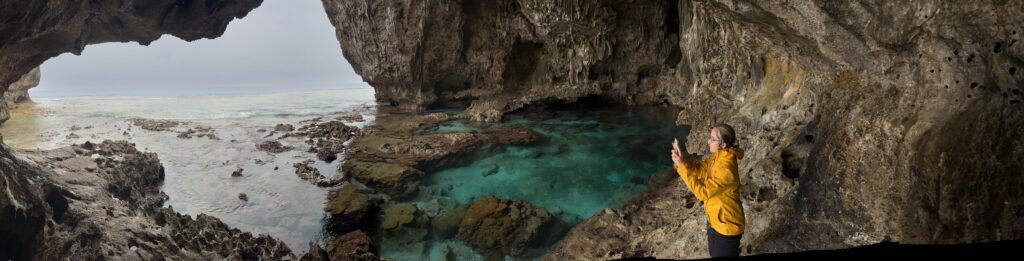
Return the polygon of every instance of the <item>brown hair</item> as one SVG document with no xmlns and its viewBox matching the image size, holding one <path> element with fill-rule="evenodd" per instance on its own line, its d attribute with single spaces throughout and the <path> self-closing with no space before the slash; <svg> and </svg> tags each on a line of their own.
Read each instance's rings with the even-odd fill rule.
<svg viewBox="0 0 1024 261">
<path fill-rule="evenodd" d="M 719 137 L 722 143 L 726 144 L 726 147 L 737 148 L 739 147 L 735 131 L 730 125 L 724 124 L 718 124 L 712 129 L 717 129 L 720 137 Z"/>
</svg>

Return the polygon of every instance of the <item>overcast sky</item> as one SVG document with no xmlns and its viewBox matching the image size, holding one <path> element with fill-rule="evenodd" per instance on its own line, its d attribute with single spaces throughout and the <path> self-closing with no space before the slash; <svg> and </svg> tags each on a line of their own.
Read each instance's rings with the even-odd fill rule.
<svg viewBox="0 0 1024 261">
<path fill-rule="evenodd" d="M 191 95 L 262 92 L 284 90 L 307 90 L 369 87 L 353 70 L 343 56 L 333 28 L 326 15 L 320 0 L 265 0 L 262 5 L 249 13 L 245 18 L 231 22 L 223 36 L 216 39 L 203 39 L 192 42 L 187 42 L 166 34 L 149 46 L 142 46 L 137 43 L 106 43 L 87 46 L 80 57 L 67 53 L 46 61 L 43 65 L 40 85 L 31 90 L 31 95 L 38 98 L 55 97 L 109 95 Z"/>
</svg>

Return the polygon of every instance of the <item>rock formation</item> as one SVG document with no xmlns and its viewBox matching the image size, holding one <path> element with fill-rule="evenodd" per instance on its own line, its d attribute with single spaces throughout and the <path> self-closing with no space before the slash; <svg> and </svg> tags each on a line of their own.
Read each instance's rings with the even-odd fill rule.
<svg viewBox="0 0 1024 261">
<path fill-rule="evenodd" d="M 2 93 L 3 101 L 0 101 L 0 124 L 10 118 L 9 110 L 16 108 L 16 103 L 24 102 L 30 100 L 28 93 L 28 89 L 35 87 L 40 83 L 40 72 L 39 68 L 35 68 L 7 87 L 7 91 Z"/>
<path fill-rule="evenodd" d="M 155 153 L 138 152 L 132 143 L 105 141 L 99 144 L 90 143 L 41 152 L 13 151 L 5 146 L 0 146 L 0 173 L 3 177 L 5 193 L 0 195 L 0 232 L 1 259 L 46 260 L 77 256 L 104 259 L 142 258 L 146 259 L 248 259 L 294 257 L 284 243 L 264 235 L 256 236 L 228 227 L 216 218 L 201 214 L 196 219 L 161 207 L 167 198 L 159 189 L 165 175 Z"/>
<path fill-rule="evenodd" d="M 545 209 L 533 206 L 523 201 L 511 201 L 501 200 L 491 196 L 486 196 L 475 201 L 467 208 L 465 216 L 460 223 L 457 237 L 466 242 L 475 249 L 488 260 L 503 260 L 506 255 L 521 256 L 527 247 L 533 245 L 544 245 L 540 241 L 544 233 L 549 233 L 554 231 L 542 231 L 554 222 L 553 216 Z"/>
<path fill-rule="evenodd" d="M 662 105 L 679 113 L 676 124 L 691 125 L 693 132 L 686 145 L 693 152 L 706 153 L 704 142 L 713 124 L 728 123 L 735 127 L 748 156 L 740 164 L 743 197 L 749 223 L 742 246 L 744 254 L 842 248 L 886 241 L 909 243 L 962 243 L 1024 238 L 1024 223 L 1017 218 L 1024 209 L 1024 134 L 1023 72 L 1021 36 L 1024 32 L 1023 1 L 984 2 L 789 1 L 777 2 L 731 1 L 545 1 L 523 0 L 477 1 L 323 1 L 347 60 L 377 91 L 377 99 L 408 110 L 442 107 L 466 107 L 465 117 L 480 121 L 498 121 L 507 112 L 540 104 L 589 100 L 630 105 Z M 575 228 L 548 257 L 554 259 L 576 258 L 595 259 L 648 255 L 663 258 L 688 258 L 705 256 L 704 230 L 702 215 L 683 220 L 693 209 L 678 206 L 694 203 L 678 192 L 677 179 L 665 178 L 643 202 L 593 217 Z M 594 232 L 617 230 L 626 241 Z M 608 252 L 585 247 L 604 244 Z"/>
</svg>

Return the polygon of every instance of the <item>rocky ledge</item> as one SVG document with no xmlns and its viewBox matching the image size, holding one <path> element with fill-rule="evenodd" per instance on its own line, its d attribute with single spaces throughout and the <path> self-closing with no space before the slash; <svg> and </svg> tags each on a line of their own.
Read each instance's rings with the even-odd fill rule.
<svg viewBox="0 0 1024 261">
<path fill-rule="evenodd" d="M 453 132 L 445 133 L 433 132 L 439 124 L 462 118 L 462 114 L 433 113 L 422 114 L 402 112 L 393 107 L 382 107 L 377 110 L 378 114 L 375 123 L 352 141 L 347 159 L 340 166 L 339 172 L 375 190 L 383 192 L 395 198 L 399 198 L 414 195 L 425 172 L 459 165 L 475 159 L 473 155 L 483 154 L 502 145 L 526 145 L 537 141 L 537 135 L 527 128 L 515 127 L 491 128 L 480 133 L 470 132 Z"/>
</svg>

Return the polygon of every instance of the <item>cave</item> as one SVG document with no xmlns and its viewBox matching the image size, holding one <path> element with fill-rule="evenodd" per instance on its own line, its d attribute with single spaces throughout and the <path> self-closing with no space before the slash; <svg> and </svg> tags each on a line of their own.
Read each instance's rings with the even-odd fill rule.
<svg viewBox="0 0 1024 261">
<path fill-rule="evenodd" d="M 196 97 L 158 101 L 122 98 L 127 112 L 144 113 L 160 107 L 235 119 L 260 114 L 250 122 L 261 126 L 236 132 L 215 120 L 183 122 L 157 117 L 85 122 L 116 106 L 69 106 L 80 114 L 49 121 L 75 123 L 52 133 L 30 128 L 4 131 L 3 144 L 18 144 L 34 133 L 71 141 L 52 151 L 0 147 L 4 194 L 0 195 L 1 259 L 58 259 L 69 256 L 129 257 L 123 255 L 193 259 L 321 257 L 340 259 L 439 259 L 450 257 L 574 260 L 637 258 L 689 259 L 706 257 L 707 212 L 672 169 L 665 140 L 679 138 L 700 157 L 709 157 L 702 132 L 688 133 L 724 123 L 735 126 L 746 154 L 735 163 L 746 224 L 738 250 L 742 256 L 854 255 L 882 250 L 950 255 L 957 250 L 991 254 L 1018 247 L 1024 228 L 1017 218 L 1024 210 L 1020 194 L 1024 121 L 1015 69 L 1022 66 L 1017 36 L 1021 3 L 960 2 L 937 6 L 922 2 L 889 7 L 841 2 L 818 5 L 796 3 L 653 1 L 626 4 L 610 1 L 543 3 L 508 1 L 321 1 L 342 55 L 373 90 L 357 95 L 308 95 L 294 99 L 261 96 L 259 110 L 227 111 L 234 102 Z M 16 84 L 49 59 L 64 53 L 87 54 L 104 42 L 136 42 L 148 46 L 165 34 L 189 41 L 217 37 L 264 2 L 260 0 L 127 2 L 96 0 L 57 5 L 44 1 L 11 1 L 0 4 L 0 91 L 14 96 Z M 331 220 L 305 222 L 326 235 L 320 242 L 261 234 L 271 227 L 257 223 L 293 212 L 284 210 L 244 216 L 257 224 L 237 226 L 244 218 L 201 214 L 205 211 L 244 210 L 296 202 L 315 206 L 298 217 L 331 216 Z M 162 153 L 170 147 L 194 157 L 225 157 L 213 175 L 195 176 L 195 189 L 217 194 L 221 207 L 178 204 L 183 195 L 177 173 L 201 173 L 174 163 L 186 157 Z M 347 99 L 358 95 L 374 102 L 360 104 L 373 114 L 335 114 L 315 119 L 309 114 L 274 111 L 284 102 L 303 101 L 294 107 L 336 112 Z M 0 104 L 0 120 L 8 127 L 28 123 L 21 113 L 35 105 L 20 95 Z M 113 128 L 121 141 L 81 143 L 103 128 Z M 128 218 L 145 223 L 128 229 L 143 237 L 127 239 L 113 232 Z M 287 181 L 248 183 L 282 171 Z M 929 89 L 963 80 L 968 84 L 936 93 Z M 273 164 L 275 157 L 310 160 Z M 984 23 L 972 14 L 981 12 L 994 18 Z M 293 122 L 272 122 L 278 116 L 295 117 Z M 166 145 L 146 146 L 145 140 L 162 140 Z M 42 243 L 75 247 L 40 249 Z M 195 102 L 206 99 L 218 107 L 203 107 Z M 408 244 L 439 238 L 445 243 Z M 817 14 L 811 20 L 790 10 Z M 1004 98 L 984 92 L 1002 89 Z M 226 150 L 200 144 L 222 143 Z M 949 67 L 954 58 L 966 65 Z M 277 188 L 288 193 L 260 193 Z M 184 240 L 203 235 L 203 242 Z M 81 188 L 90 182 L 100 189 Z"/>
</svg>

